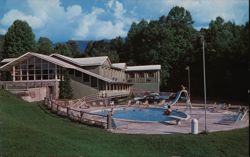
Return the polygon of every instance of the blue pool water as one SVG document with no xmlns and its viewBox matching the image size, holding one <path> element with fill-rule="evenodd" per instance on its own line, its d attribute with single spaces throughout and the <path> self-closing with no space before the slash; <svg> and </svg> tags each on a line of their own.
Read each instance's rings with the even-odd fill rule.
<svg viewBox="0 0 250 157">
<path fill-rule="evenodd" d="M 175 119 L 170 116 L 176 116 L 182 118 L 186 118 L 187 115 L 185 113 L 177 111 L 172 111 L 172 113 L 168 116 L 163 114 L 165 110 L 166 109 L 160 108 L 146 108 L 142 109 L 138 108 L 131 108 L 127 109 L 125 108 L 123 109 L 118 109 L 113 111 L 113 118 L 130 120 L 139 121 L 146 121 L 161 122 L 174 120 Z M 108 111 L 106 110 L 107 111 L 102 111 L 96 112 L 94 113 L 105 115 L 107 115 Z"/>
</svg>

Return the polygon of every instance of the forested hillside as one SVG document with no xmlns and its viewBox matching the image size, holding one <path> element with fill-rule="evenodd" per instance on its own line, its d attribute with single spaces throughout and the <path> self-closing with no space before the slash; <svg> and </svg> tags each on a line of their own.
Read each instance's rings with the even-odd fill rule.
<svg viewBox="0 0 250 157">
<path fill-rule="evenodd" d="M 89 41 L 84 54 L 80 53 L 79 47 L 75 41 L 70 40 L 65 43 L 61 43 L 53 47 L 52 42 L 47 37 L 40 37 L 36 43 L 32 28 L 24 21 L 16 20 L 8 30 L 4 37 L 0 37 L 0 59 L 11 57 L 17 57 L 28 51 L 32 51 L 46 54 L 57 53 L 73 57 L 94 56 L 101 56 L 105 55 L 109 56 L 112 62 L 125 62 L 129 65 L 161 64 L 162 68 L 161 75 L 161 91 L 175 91 L 179 89 L 181 84 L 188 86 L 188 74 L 186 68 L 189 65 L 191 80 L 191 92 L 192 96 L 203 96 L 203 64 L 202 57 L 203 51 L 202 46 L 204 41 L 204 48 L 206 56 L 206 68 L 207 96 L 214 98 L 231 98 L 237 100 L 247 101 L 248 95 L 248 84 L 249 68 L 248 64 L 249 60 L 249 22 L 243 25 L 238 25 L 230 21 L 226 21 L 220 17 L 218 17 L 210 22 L 208 28 L 203 28 L 200 30 L 196 30 L 193 25 L 195 21 L 193 21 L 191 13 L 183 7 L 176 6 L 166 15 L 161 16 L 158 20 L 147 21 L 143 19 L 137 23 L 132 23 L 126 38 L 117 37 L 111 40 Z"/>
<path fill-rule="evenodd" d="M 198 32 L 193 26 L 192 16 L 189 11 L 182 7 L 173 7 L 167 15 L 162 16 L 157 20 L 146 21 L 142 19 L 139 23 L 132 23 L 131 27 L 125 40 L 120 37 L 115 38 L 108 42 L 103 40 L 99 41 L 89 42 L 85 51 L 85 56 L 92 56 L 109 55 L 113 62 L 125 62 L 129 65 L 158 64 L 162 64 L 161 81 L 161 91 L 175 91 L 179 89 L 181 84 L 188 86 L 188 79 L 186 67 L 189 66 L 191 75 L 191 91 L 193 96 L 203 96 L 203 86 L 202 37 L 204 37 L 204 48 L 206 56 L 206 62 L 207 96 L 215 98 L 229 98 L 247 101 L 247 74 L 250 72 L 247 70 L 249 58 L 248 59 L 249 45 L 249 21 L 244 25 L 237 25 L 230 21 L 225 21 L 220 16 L 211 21 L 207 29 L 203 28 Z"/>
</svg>

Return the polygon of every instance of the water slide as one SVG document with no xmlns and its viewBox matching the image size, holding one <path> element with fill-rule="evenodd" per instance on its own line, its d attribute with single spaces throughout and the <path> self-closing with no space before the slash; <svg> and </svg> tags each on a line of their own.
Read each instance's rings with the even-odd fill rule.
<svg viewBox="0 0 250 157">
<path fill-rule="evenodd" d="M 176 104 L 180 98 L 182 93 L 184 93 L 186 98 L 186 103 L 187 105 L 190 104 L 190 100 L 189 95 L 187 91 L 188 90 L 182 90 L 178 92 L 177 95 L 174 100 L 169 103 L 164 104 L 164 108 L 166 108 L 170 105 L 171 106 Z"/>
</svg>

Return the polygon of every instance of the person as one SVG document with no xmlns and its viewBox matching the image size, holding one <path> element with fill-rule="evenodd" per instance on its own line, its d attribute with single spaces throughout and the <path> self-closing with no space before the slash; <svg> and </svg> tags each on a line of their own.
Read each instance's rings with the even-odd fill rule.
<svg viewBox="0 0 250 157">
<path fill-rule="evenodd" d="M 171 111 L 171 106 L 169 104 L 168 107 L 165 111 L 164 114 L 169 115 L 171 114 L 172 110 Z"/>
<path fill-rule="evenodd" d="M 246 111 L 245 107 L 240 106 L 240 111 L 241 113 L 245 113 L 245 109 Z"/>
<path fill-rule="evenodd" d="M 181 86 L 181 90 L 186 90 L 186 88 L 182 83 Z"/>
<path fill-rule="evenodd" d="M 113 113 L 113 109 L 112 107 L 110 112 L 111 116 L 112 116 L 114 112 Z"/>
</svg>

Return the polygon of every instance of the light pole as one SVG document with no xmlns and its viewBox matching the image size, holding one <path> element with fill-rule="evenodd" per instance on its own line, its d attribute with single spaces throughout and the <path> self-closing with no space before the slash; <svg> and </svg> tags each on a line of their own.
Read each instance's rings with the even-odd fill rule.
<svg viewBox="0 0 250 157">
<path fill-rule="evenodd" d="M 190 88 L 191 88 L 190 85 L 190 67 L 188 66 L 184 69 L 188 71 L 188 86 L 189 98 L 191 97 Z"/>
<path fill-rule="evenodd" d="M 203 69 L 204 83 L 204 101 L 205 115 L 205 133 L 207 133 L 207 119 L 206 108 L 207 110 L 206 103 L 206 79 L 205 64 L 205 56 L 204 43 L 205 45 L 204 41 L 205 43 L 204 37 L 205 36 L 201 35 L 202 44 L 203 54 Z"/>
</svg>

